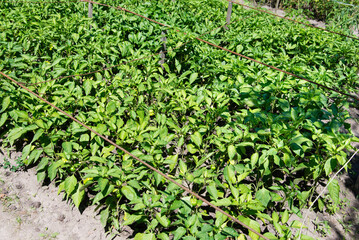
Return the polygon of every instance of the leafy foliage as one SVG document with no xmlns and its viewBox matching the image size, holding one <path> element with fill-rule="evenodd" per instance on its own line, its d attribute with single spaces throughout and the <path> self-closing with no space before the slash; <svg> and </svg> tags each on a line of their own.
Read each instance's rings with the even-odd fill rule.
<svg viewBox="0 0 359 240">
<path fill-rule="evenodd" d="M 328 93 L 317 87 L 197 42 L 192 42 L 167 54 L 163 70 L 159 64 L 159 56 L 82 77 L 62 79 L 28 87 L 59 107 L 102 134 L 225 210 L 257 231 L 263 226 L 273 225 L 276 232 L 266 233 L 267 237 L 290 238 L 293 228 L 300 228 L 300 222 L 288 222 L 290 212 L 298 214 L 314 194 L 314 186 L 346 161 L 345 151 L 355 139 L 351 133 L 350 126 L 344 122 L 349 114 L 343 110 L 349 103 L 336 93 Z M 242 229 L 219 212 L 214 212 L 176 186 L 103 141 L 102 139 L 7 81 L 2 80 L 0 95 L 1 103 L 0 130 L 7 146 L 22 146 L 22 159 L 26 165 L 36 165 L 40 182 L 45 179 L 58 181 L 59 192 L 64 191 L 77 207 L 83 204 L 97 205 L 101 209 L 100 218 L 103 225 L 121 231 L 121 226 L 129 225 L 139 232 L 134 239 L 182 239 L 221 239 L 243 237 L 235 229 Z M 14 3 L 0 3 L 0 57 L 0 70 L 25 83 L 34 83 L 64 75 L 80 74 L 114 65 L 123 61 L 146 56 L 162 49 L 162 32 L 166 29 L 140 18 L 101 6 L 94 6 L 94 19 L 87 19 L 83 4 L 73 3 L 44 5 L 40 13 L 37 5 Z M 248 20 L 235 22 L 228 31 L 220 29 L 206 35 L 205 39 L 235 51 L 307 77 L 314 81 L 341 89 L 355 90 L 358 86 L 358 44 L 352 41 L 261 15 Z M 208 0 L 204 6 L 197 1 L 155 1 L 140 3 L 129 0 L 120 5 L 186 30 L 189 34 L 178 33 L 175 29 L 167 29 L 167 48 L 172 49 L 200 34 L 224 24 L 226 2 Z M 235 5 L 232 19 L 239 19 L 254 14 Z M 333 202 L 337 202 L 338 184 L 334 181 L 329 189 Z M 121 1 L 103 1 L 114 6 Z M 254 233 L 248 232 L 251 238 L 259 239 Z"/>
</svg>

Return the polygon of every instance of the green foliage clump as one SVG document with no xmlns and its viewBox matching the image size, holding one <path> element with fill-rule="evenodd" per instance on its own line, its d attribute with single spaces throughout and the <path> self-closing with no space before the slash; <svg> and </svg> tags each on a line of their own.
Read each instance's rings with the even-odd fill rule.
<svg viewBox="0 0 359 240">
<path fill-rule="evenodd" d="M 198 35 L 224 24 L 226 2 L 210 1 L 204 6 L 198 1 L 138 1 L 103 1 L 113 6 L 117 4 L 186 31 L 187 35 L 172 29 L 163 28 L 133 15 L 101 6 L 94 6 L 94 18 L 88 20 L 82 4 L 74 3 L 45 5 L 40 13 L 37 6 L 29 4 L 0 3 L 0 58 L 0 70 L 21 82 L 34 83 L 62 76 L 82 74 L 162 51 L 162 31 L 167 30 L 167 48 L 166 59 L 162 69 L 156 56 L 89 75 L 56 80 L 28 87 L 57 106 L 160 170 L 258 231 L 263 227 L 274 226 L 274 231 L 265 233 L 267 237 L 277 236 L 287 239 L 293 236 L 293 228 L 301 227 L 298 221 L 289 221 L 289 214 L 301 215 L 300 211 L 315 194 L 315 186 L 346 161 L 351 142 L 356 141 L 345 121 L 350 115 L 343 109 L 349 106 L 348 100 L 336 94 L 199 42 L 193 41 L 175 50 L 171 50 Z M 59 187 L 76 206 L 91 204 L 99 206 L 103 226 L 120 231 L 123 226 L 130 225 L 135 231 L 137 239 L 170 239 L 222 239 L 239 237 L 241 227 L 227 219 L 224 215 L 209 208 L 157 174 L 151 171 L 54 109 L 2 78 L 0 84 L 0 123 L 1 137 L 6 139 L 4 146 L 21 146 L 22 160 L 27 166 L 36 166 L 38 179 L 56 181 Z M 209 41 L 328 86 L 349 91 L 358 89 L 358 44 L 354 41 L 331 35 L 263 15 L 254 16 L 253 12 L 234 6 L 233 19 L 253 18 L 231 24 L 228 30 L 218 29 L 203 37 Z M 327 205 L 339 203 L 339 183 L 334 181 L 329 190 L 330 201 L 322 197 L 316 207 L 322 212 Z M 253 233 L 248 232 L 253 239 L 258 239 Z"/>
</svg>

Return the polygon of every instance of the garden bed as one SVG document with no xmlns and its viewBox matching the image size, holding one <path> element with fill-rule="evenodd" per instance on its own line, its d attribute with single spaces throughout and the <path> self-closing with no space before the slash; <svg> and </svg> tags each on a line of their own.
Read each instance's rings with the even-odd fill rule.
<svg viewBox="0 0 359 240">
<path fill-rule="evenodd" d="M 94 5 L 94 19 L 88 19 L 82 3 L 69 3 L 45 6 L 42 12 L 38 13 L 36 5 L 15 3 L 0 3 L 0 56 L 4 59 L 0 64 L 0 71 L 21 82 L 57 106 L 172 178 L 181 183 L 257 231 L 261 231 L 269 238 L 294 236 L 301 225 L 300 221 L 289 216 L 300 214 L 317 195 L 316 188 L 325 182 L 347 159 L 351 144 L 357 141 L 346 121 L 350 116 L 344 109 L 355 107 L 357 103 L 340 94 L 241 58 L 197 41 L 194 37 L 200 35 L 207 41 L 309 79 L 321 85 L 349 93 L 358 92 L 358 41 L 313 29 L 234 6 L 232 20 L 238 20 L 228 26 L 228 30 L 219 27 L 225 23 L 226 1 L 208 1 L 205 6 L 192 2 L 146 2 L 142 4 L 129 0 L 120 5 L 172 26 L 164 27 L 113 8 Z M 125 226 L 130 226 L 137 238 L 184 239 L 202 238 L 217 239 L 243 236 L 242 231 L 257 240 L 257 235 L 234 223 L 225 216 L 148 169 L 132 158 L 46 104 L 31 96 L 4 78 L 1 83 L 0 137 L 4 139 L 2 146 L 22 152 L 20 161 L 31 167 L 36 167 L 38 181 L 56 182 L 57 186 L 76 207 L 96 206 L 100 215 L 100 221 L 107 230 L 121 232 Z M 337 212 L 342 201 L 339 189 L 342 185 L 335 181 L 328 187 L 329 193 L 319 199 L 312 210 Z M 164 51 L 163 34 L 167 34 L 165 60 L 160 66 L 160 51 Z M 115 6 L 119 1 L 102 1 Z"/>
</svg>

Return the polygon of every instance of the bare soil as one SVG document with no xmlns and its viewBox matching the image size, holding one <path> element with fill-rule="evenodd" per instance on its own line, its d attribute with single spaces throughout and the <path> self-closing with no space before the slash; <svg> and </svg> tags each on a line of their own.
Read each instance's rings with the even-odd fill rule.
<svg viewBox="0 0 359 240">
<path fill-rule="evenodd" d="M 47 184 L 43 184 L 37 181 L 35 168 L 13 172 L 14 171 L 1 167 L 0 172 L 0 239 L 5 240 L 38 240 L 47 239 L 70 240 L 95 240 L 114 239 L 118 240 L 125 239 L 132 234 L 126 231 L 115 238 L 110 234 L 106 234 L 100 222 L 99 217 L 94 207 L 88 207 L 81 212 L 69 202 L 64 199 L 62 194 L 57 194 L 57 188 L 54 183 Z M 4 164 L 4 156 L 9 161 L 12 166 L 17 166 L 15 161 L 22 153 L 12 152 L 9 157 L 6 153 L 0 152 L 0 164 Z"/>
</svg>

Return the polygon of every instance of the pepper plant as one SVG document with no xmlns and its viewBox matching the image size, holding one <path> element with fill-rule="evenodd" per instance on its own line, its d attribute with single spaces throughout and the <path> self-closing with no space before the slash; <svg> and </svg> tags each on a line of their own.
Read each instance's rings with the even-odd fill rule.
<svg viewBox="0 0 359 240">
<path fill-rule="evenodd" d="M 345 121 L 349 116 L 345 110 L 349 105 L 349 100 L 339 95 L 198 42 L 194 41 L 176 49 L 193 37 L 224 24 L 226 1 L 206 1 L 206 5 L 199 5 L 197 1 L 138 2 L 129 0 L 120 5 L 169 24 L 185 29 L 189 34 L 178 33 L 176 29 L 161 27 L 138 17 L 102 6 L 94 6 L 94 19 L 87 19 L 82 3 L 47 4 L 41 13 L 36 5 L 15 3 L 0 3 L 0 70 L 25 84 L 54 104 L 174 179 L 212 202 L 270 239 L 294 237 L 295 229 L 301 226 L 298 221 L 289 221 L 289 214 L 301 216 L 301 212 L 317 195 L 316 186 L 346 161 L 351 141 L 357 141 Z M 257 235 L 244 229 L 163 178 L 57 111 L 2 78 L 0 95 L 1 103 L 0 128 L 4 146 L 17 146 L 26 165 L 36 167 L 39 182 L 46 179 L 57 182 L 59 188 L 76 206 L 97 205 L 103 226 L 112 231 L 120 231 L 126 224 L 135 230 L 134 239 L 206 239 L 247 238 L 258 239 Z M 236 22 L 229 26 L 229 30 L 219 29 L 203 37 L 209 41 L 328 86 L 353 91 L 358 88 L 358 43 L 280 20 L 268 18 L 263 14 L 249 19 Z M 161 36 L 163 30 L 167 30 L 167 46 L 166 61 L 161 68 L 159 55 L 91 74 L 59 79 L 35 85 L 31 84 L 63 76 L 84 73 L 112 66 L 131 59 L 144 57 L 162 50 Z M 329 189 L 330 201 L 321 197 L 315 207 L 322 212 L 327 206 L 339 203 L 339 185 L 334 180 Z M 234 19 L 254 14 L 234 5 Z M 103 3 L 115 5 L 120 1 L 108 1 Z"/>
</svg>

